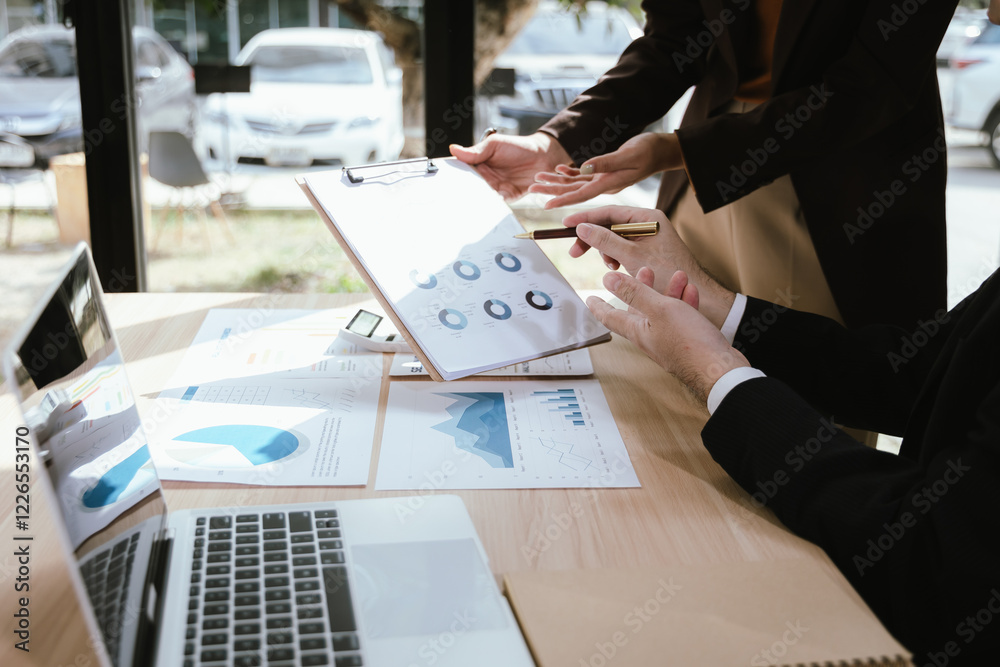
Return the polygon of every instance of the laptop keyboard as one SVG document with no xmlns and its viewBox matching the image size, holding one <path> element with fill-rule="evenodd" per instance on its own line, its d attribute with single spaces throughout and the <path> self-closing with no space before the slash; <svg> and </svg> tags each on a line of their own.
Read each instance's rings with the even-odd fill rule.
<svg viewBox="0 0 1000 667">
<path fill-rule="evenodd" d="M 127 621 L 122 613 L 126 608 L 127 599 L 134 561 L 140 533 L 133 533 L 131 537 L 127 536 L 99 552 L 80 567 L 81 575 L 91 601 L 99 627 L 106 637 L 120 638 L 122 624 Z M 118 664 L 119 641 L 110 641 L 105 644 L 113 664 Z"/>
<path fill-rule="evenodd" d="M 233 665 L 237 667 L 331 665 L 335 667 L 363 666 L 347 575 L 340 524 L 336 509 L 201 517 L 196 521 L 183 667 L 199 665 Z"/>
</svg>

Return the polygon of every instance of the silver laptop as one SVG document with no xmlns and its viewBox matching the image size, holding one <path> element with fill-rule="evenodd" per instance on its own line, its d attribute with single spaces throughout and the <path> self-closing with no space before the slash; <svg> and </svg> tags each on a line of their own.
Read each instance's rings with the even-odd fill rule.
<svg viewBox="0 0 1000 667">
<path fill-rule="evenodd" d="M 224 507 L 168 512 L 114 334 L 107 317 L 88 248 L 82 243 L 4 356 L 5 375 L 18 398 L 37 453 L 48 474 L 37 477 L 40 489 L 60 520 L 59 531 L 74 587 L 92 637 L 104 637 L 97 654 L 105 665 L 219 665 L 444 666 L 533 664 L 508 604 L 499 591 L 474 527 L 460 499 L 452 495 L 251 507 Z"/>
</svg>

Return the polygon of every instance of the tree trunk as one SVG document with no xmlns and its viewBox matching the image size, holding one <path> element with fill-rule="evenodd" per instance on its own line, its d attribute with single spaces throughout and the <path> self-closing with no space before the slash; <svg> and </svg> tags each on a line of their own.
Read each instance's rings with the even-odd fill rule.
<svg viewBox="0 0 1000 667">
<path fill-rule="evenodd" d="M 407 136 L 407 145 L 403 155 L 423 155 L 424 149 L 423 66 L 421 56 L 421 29 L 416 22 L 396 14 L 381 6 L 374 0 L 336 0 L 339 9 L 357 23 L 381 34 L 386 44 L 393 50 L 396 62 L 403 74 L 402 84 L 404 124 Z M 476 19 L 474 83 L 476 87 L 481 86 L 492 70 L 494 60 L 502 53 L 533 14 L 539 0 L 476 0 Z"/>
</svg>

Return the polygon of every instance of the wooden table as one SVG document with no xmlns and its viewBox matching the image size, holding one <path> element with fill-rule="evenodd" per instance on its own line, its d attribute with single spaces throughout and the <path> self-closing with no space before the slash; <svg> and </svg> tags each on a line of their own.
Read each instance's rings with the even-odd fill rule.
<svg viewBox="0 0 1000 667">
<path fill-rule="evenodd" d="M 681 386 L 629 342 L 616 336 L 612 342 L 591 348 L 594 366 L 642 486 L 634 489 L 474 490 L 452 492 L 462 497 L 480 535 L 495 574 L 534 569 L 630 567 L 808 558 L 818 561 L 855 600 L 860 600 L 819 548 L 791 534 L 766 510 L 754 509 L 749 498 L 711 458 L 702 445 L 699 431 L 709 415 Z M 0 665 L 96 665 L 51 522 L 51 512 L 38 493 L 31 497 L 33 545 L 30 577 L 31 653 L 14 650 L 11 620 L 18 594 L 13 590 L 19 570 L 14 553 L 14 430 L 21 422 L 11 394 L 0 396 L 3 447 L 0 456 L 0 612 L 3 627 Z M 166 383 L 196 333 L 208 308 L 325 308 L 371 301 L 370 295 L 139 294 L 107 296 L 112 323 L 118 333 L 142 416 L 151 419 L 150 400 Z M 163 482 L 166 498 L 171 509 L 411 495 L 417 492 L 373 491 L 389 382 L 389 358 L 386 354 L 372 464 L 367 487 L 288 488 Z M 42 471 L 37 460 L 32 460 L 33 475 Z"/>
</svg>

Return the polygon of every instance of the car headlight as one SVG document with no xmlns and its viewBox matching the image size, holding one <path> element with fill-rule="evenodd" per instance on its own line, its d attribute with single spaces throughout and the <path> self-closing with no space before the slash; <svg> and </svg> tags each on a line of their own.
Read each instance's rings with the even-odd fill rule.
<svg viewBox="0 0 1000 667">
<path fill-rule="evenodd" d="M 348 125 L 348 129 L 356 129 L 373 125 L 379 122 L 380 118 L 377 116 L 362 116 L 353 119 Z"/>
</svg>

